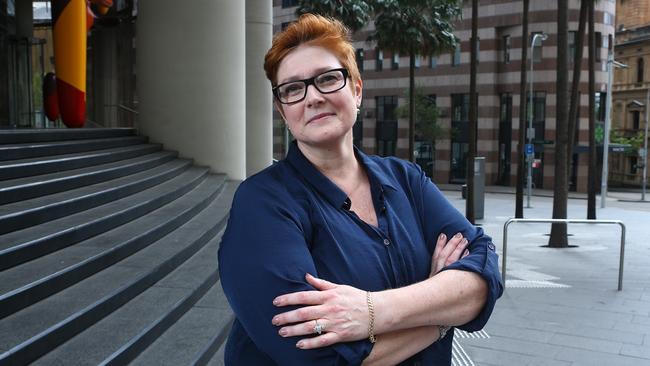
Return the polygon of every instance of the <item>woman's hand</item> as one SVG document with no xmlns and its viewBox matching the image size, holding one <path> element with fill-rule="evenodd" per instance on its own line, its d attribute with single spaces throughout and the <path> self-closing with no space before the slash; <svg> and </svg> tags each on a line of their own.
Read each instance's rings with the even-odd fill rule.
<svg viewBox="0 0 650 366">
<path fill-rule="evenodd" d="M 366 298 L 366 292 L 347 285 L 338 285 L 306 274 L 306 279 L 308 283 L 315 287 L 318 291 L 304 291 L 287 294 L 277 297 L 273 302 L 275 306 L 302 305 L 307 306 L 275 316 L 272 321 L 273 325 L 280 326 L 279 334 L 284 337 L 311 335 L 318 333 L 319 326 L 322 334 L 316 337 L 302 339 L 297 344 L 297 348 L 306 349 L 324 347 L 335 343 L 353 341 L 368 337 L 369 313 Z"/>
<path fill-rule="evenodd" d="M 432 277 L 445 267 L 468 255 L 470 251 L 467 249 L 468 243 L 467 239 L 463 238 L 462 234 L 458 233 L 452 237 L 448 242 L 445 234 L 441 233 L 438 238 L 432 259 L 430 277 Z"/>
<path fill-rule="evenodd" d="M 272 320 L 273 324 L 280 327 L 279 332 L 280 336 L 285 337 L 315 335 L 321 332 L 318 336 L 301 339 L 296 346 L 302 349 L 310 349 L 328 346 L 336 343 L 360 340 L 368 337 L 369 313 L 365 291 L 346 285 L 340 285 L 316 278 L 307 273 L 306 280 L 317 290 L 296 292 L 279 296 L 273 301 L 274 305 L 280 307 L 294 305 L 305 305 L 298 309 L 276 315 Z M 469 254 L 466 250 L 468 243 L 459 232 L 447 242 L 445 234 L 441 234 L 438 238 L 432 259 L 430 277 L 434 276 L 444 267 Z"/>
</svg>

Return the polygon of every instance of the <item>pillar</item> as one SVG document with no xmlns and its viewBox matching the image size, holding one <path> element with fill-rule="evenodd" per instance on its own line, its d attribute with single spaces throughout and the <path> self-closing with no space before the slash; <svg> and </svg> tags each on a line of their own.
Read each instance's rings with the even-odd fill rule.
<svg viewBox="0 0 650 366">
<path fill-rule="evenodd" d="M 136 125 L 143 134 L 149 136 L 151 141 L 163 143 L 165 148 L 178 151 L 180 156 L 194 159 L 196 164 L 209 166 L 212 171 L 224 173 L 231 179 L 243 180 L 246 174 L 246 147 L 245 134 L 246 126 L 245 61 L 245 3 L 241 1 L 221 0 L 197 0 L 182 2 L 171 0 L 158 0 L 138 2 L 136 71 L 139 102 L 139 113 Z"/>
<path fill-rule="evenodd" d="M 247 177 L 272 164 L 273 127 L 272 112 L 272 96 L 270 83 L 266 78 L 263 66 L 264 56 L 271 45 L 273 20 L 271 0 L 246 0 L 246 132 L 246 169 Z"/>
</svg>

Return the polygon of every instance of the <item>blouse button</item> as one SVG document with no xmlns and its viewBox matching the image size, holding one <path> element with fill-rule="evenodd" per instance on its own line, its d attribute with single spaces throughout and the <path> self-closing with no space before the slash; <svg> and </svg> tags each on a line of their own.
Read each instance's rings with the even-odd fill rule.
<svg viewBox="0 0 650 366">
<path fill-rule="evenodd" d="M 384 239 L 383 241 L 384 245 L 388 246 L 389 244 L 390 246 L 390 240 L 388 239 Z"/>
</svg>

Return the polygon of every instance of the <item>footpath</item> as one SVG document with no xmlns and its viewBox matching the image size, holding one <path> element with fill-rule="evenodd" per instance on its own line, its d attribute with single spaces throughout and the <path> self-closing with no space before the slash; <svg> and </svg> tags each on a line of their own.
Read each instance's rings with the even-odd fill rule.
<svg viewBox="0 0 650 366">
<path fill-rule="evenodd" d="M 506 290 L 497 304 L 491 319 L 483 331 L 470 334 L 456 332 L 453 365 L 461 366 L 478 365 L 558 365 L 575 366 L 650 365 L 650 202 L 640 202 L 640 192 L 609 192 L 603 209 L 598 195 L 597 200 L 597 218 L 601 220 L 620 220 L 626 225 L 626 235 L 622 292 L 617 290 L 618 282 L 621 229 L 618 225 L 568 224 L 570 248 L 556 249 L 547 247 L 550 224 L 513 223 L 509 226 L 508 237 Z M 515 197 L 511 187 L 486 187 L 484 218 L 476 221 L 493 239 L 502 260 L 503 224 L 514 216 Z M 552 218 L 552 191 L 534 190 L 530 208 L 524 208 L 524 218 Z M 568 218 L 585 219 L 587 211 L 586 194 L 571 193 L 568 206 Z M 465 203 L 458 186 L 439 185 L 440 189 L 461 212 L 465 213 Z"/>
</svg>

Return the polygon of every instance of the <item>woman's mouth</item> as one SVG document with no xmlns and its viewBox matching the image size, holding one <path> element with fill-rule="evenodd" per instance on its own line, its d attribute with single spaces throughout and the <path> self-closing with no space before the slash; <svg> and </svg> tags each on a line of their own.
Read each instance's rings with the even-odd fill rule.
<svg viewBox="0 0 650 366">
<path fill-rule="evenodd" d="M 311 117 L 308 121 L 308 123 L 310 123 L 324 118 L 330 116 L 334 115 L 334 113 L 321 113 Z"/>
</svg>

